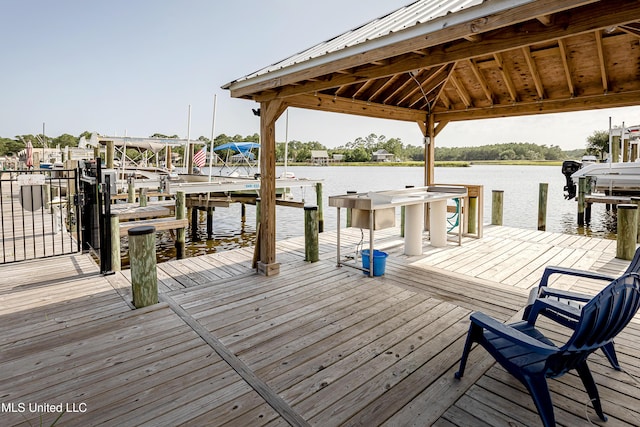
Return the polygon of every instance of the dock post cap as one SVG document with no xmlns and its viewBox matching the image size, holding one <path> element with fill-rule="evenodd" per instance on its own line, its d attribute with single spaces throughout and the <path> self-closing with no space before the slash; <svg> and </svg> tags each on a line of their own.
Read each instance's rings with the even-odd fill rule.
<svg viewBox="0 0 640 427">
<path fill-rule="evenodd" d="M 134 227 L 128 230 L 128 235 L 131 236 L 145 235 L 155 233 L 156 229 L 154 226 L 137 226 L 139 227 Z"/>
<path fill-rule="evenodd" d="M 306 211 L 307 210 L 318 210 L 318 207 L 313 205 L 309 205 L 311 206 L 304 206 L 304 208 L 302 208 Z"/>
</svg>

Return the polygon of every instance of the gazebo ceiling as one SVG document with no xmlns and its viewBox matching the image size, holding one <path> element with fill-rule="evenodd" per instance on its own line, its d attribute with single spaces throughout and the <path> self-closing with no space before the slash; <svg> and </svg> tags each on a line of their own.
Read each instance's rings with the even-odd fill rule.
<svg viewBox="0 0 640 427">
<path fill-rule="evenodd" d="M 305 52 L 224 86 L 235 97 L 250 99 L 260 102 L 281 99 L 289 106 L 425 123 L 430 112 L 435 123 L 474 119 L 572 111 L 636 105 L 640 104 L 640 1 L 622 0 L 585 1 L 571 0 L 513 0 L 467 1 L 471 6 L 408 27 L 392 28 L 399 12 L 403 18 L 419 9 L 444 2 L 421 0 L 397 11 L 395 21 L 392 14 L 378 20 L 377 25 L 387 24 L 390 28 L 386 34 L 303 60 Z M 364 27 L 345 34 L 352 38 Z M 449 0 L 451 5 L 465 2 Z"/>
</svg>

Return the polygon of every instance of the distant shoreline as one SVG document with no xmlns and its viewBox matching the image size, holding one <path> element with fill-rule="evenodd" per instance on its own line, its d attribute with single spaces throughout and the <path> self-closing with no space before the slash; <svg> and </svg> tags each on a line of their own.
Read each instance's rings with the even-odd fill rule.
<svg viewBox="0 0 640 427">
<path fill-rule="evenodd" d="M 561 166 L 563 161 L 544 161 L 522 160 L 479 160 L 477 161 L 435 161 L 435 167 L 469 167 L 473 165 L 498 165 L 521 166 Z M 326 165 L 335 167 L 352 166 L 356 167 L 365 166 L 388 167 L 424 167 L 424 162 L 409 161 L 411 162 L 333 162 Z M 318 166 L 308 162 L 300 162 L 298 163 L 289 163 L 288 166 Z M 276 166 L 284 166 L 283 162 L 278 162 Z"/>
</svg>

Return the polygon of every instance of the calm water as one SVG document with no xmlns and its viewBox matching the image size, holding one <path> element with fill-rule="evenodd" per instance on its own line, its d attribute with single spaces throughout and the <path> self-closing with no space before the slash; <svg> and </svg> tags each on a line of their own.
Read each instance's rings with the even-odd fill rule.
<svg viewBox="0 0 640 427">
<path fill-rule="evenodd" d="M 563 195 L 564 179 L 559 166 L 517 166 L 478 165 L 465 168 L 435 168 L 435 178 L 438 183 L 452 183 L 479 184 L 484 186 L 484 214 L 485 224 L 491 221 L 491 190 L 504 190 L 503 225 L 533 229 L 537 228 L 538 187 L 540 183 L 548 183 L 547 230 L 571 234 L 582 234 L 610 238 L 615 230 L 615 217 L 611 217 L 602 205 L 594 205 L 592 212 L 592 222 L 588 228 L 578 228 L 576 220 L 577 202 L 565 200 Z M 418 167 L 289 167 L 288 171 L 295 173 L 297 178 L 323 179 L 324 219 L 324 230 L 336 230 L 336 209 L 328 206 L 328 197 L 352 191 L 363 192 L 404 188 L 408 185 L 421 186 L 423 181 L 423 169 Z M 206 240 L 206 217 L 202 214 L 197 238 L 193 241 L 187 232 L 187 256 L 191 256 L 252 245 L 255 238 L 255 207 L 247 205 L 245 223 L 241 221 L 241 205 L 233 205 L 229 208 L 217 208 L 214 214 L 214 240 Z M 277 207 L 277 239 L 304 235 L 304 215 L 302 209 Z M 158 258 L 165 260 L 175 258 L 173 242 L 168 235 L 162 238 Z M 301 187 L 291 189 L 297 200 L 303 198 L 309 204 L 315 204 L 316 197 L 315 190 L 309 187 Z M 283 168 L 278 168 L 279 175 Z M 343 216 L 342 225 L 346 224 Z"/>
</svg>

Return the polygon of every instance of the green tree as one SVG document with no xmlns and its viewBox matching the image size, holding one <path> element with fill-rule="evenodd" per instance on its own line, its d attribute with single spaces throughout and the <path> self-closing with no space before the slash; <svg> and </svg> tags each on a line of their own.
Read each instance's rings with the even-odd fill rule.
<svg viewBox="0 0 640 427">
<path fill-rule="evenodd" d="M 591 136 L 587 137 L 587 154 L 599 156 L 598 157 L 603 160 L 605 153 L 609 153 L 609 132 L 601 130 L 602 131 L 595 131 Z"/>
</svg>

